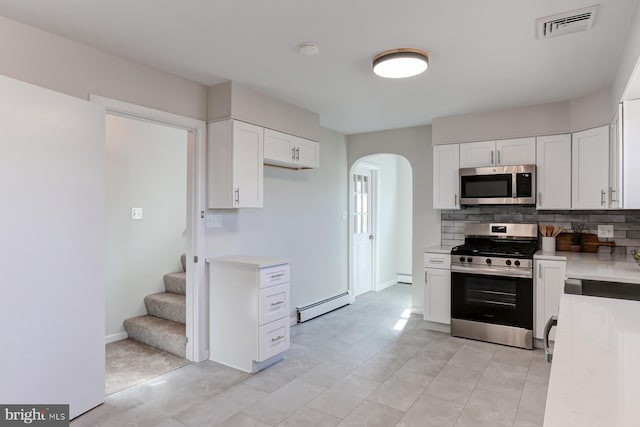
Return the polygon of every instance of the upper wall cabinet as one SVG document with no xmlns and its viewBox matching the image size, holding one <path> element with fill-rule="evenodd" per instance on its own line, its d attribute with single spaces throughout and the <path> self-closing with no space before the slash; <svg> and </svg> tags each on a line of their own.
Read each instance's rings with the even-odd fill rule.
<svg viewBox="0 0 640 427">
<path fill-rule="evenodd" d="M 640 191 L 638 191 L 638 183 L 640 183 L 640 144 L 638 143 L 640 136 L 640 100 L 632 100 L 623 102 L 622 112 L 623 146 L 623 205 L 625 209 L 640 209 Z"/>
<path fill-rule="evenodd" d="M 207 184 L 208 193 L 207 206 L 211 209 L 258 207 L 263 207 L 263 150 L 264 128 L 236 120 L 226 120 L 208 124 L 207 177 Z"/>
<path fill-rule="evenodd" d="M 607 197 L 609 186 L 609 125 L 574 133 L 572 137 L 572 209 L 606 209 L 608 205 Z"/>
<path fill-rule="evenodd" d="M 571 209 L 571 134 L 564 135 L 547 136 L 537 137 L 537 160 L 536 167 L 538 193 L 536 203 L 536 208 L 541 210 L 546 209 Z"/>
<path fill-rule="evenodd" d="M 299 169 L 319 168 L 319 144 L 316 142 L 280 132 L 269 129 L 264 129 L 264 163 L 270 165 Z"/>
<path fill-rule="evenodd" d="M 608 207 L 611 209 L 623 208 L 624 204 L 622 198 L 622 183 L 623 161 L 622 138 L 622 104 L 620 104 L 615 119 L 612 123 L 610 128 L 609 145 L 609 182 Z"/>
<path fill-rule="evenodd" d="M 452 144 L 448 145 L 438 145 L 433 147 L 433 209 L 460 209 L 459 198 L 459 159 L 460 153 L 459 144 Z"/>
<path fill-rule="evenodd" d="M 464 143 L 460 144 L 460 168 L 508 165 L 535 164 L 536 158 L 536 153 L 535 138 L 520 138 L 504 140 Z"/>
</svg>

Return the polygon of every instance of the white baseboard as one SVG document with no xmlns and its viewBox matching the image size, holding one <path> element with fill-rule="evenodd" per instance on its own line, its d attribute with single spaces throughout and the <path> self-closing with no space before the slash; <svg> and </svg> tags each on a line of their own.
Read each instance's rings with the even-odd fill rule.
<svg viewBox="0 0 640 427">
<path fill-rule="evenodd" d="M 396 284 L 397 282 L 395 279 L 381 284 L 378 284 L 376 287 L 376 292 L 381 291 L 387 288 Z"/>
<path fill-rule="evenodd" d="M 105 344 L 111 343 L 113 342 L 122 340 L 128 338 L 128 336 L 127 332 L 120 332 L 118 333 L 105 336 Z"/>
<path fill-rule="evenodd" d="M 411 274 L 406 274 L 398 273 L 397 277 L 397 281 L 398 283 L 411 284 L 413 283 Z"/>
<path fill-rule="evenodd" d="M 295 316 L 290 316 L 290 326 L 293 326 L 297 324 L 297 317 Z"/>
</svg>

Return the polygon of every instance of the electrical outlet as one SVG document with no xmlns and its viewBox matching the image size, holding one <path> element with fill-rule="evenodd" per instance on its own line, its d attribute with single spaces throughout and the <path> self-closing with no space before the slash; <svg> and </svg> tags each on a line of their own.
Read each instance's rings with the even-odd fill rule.
<svg viewBox="0 0 640 427">
<path fill-rule="evenodd" d="M 207 214 L 206 217 L 206 227 L 209 228 L 221 228 L 222 226 L 222 222 L 221 215 L 219 214 Z"/>
<path fill-rule="evenodd" d="M 131 219 L 135 220 L 139 220 L 143 219 L 143 208 L 131 208 Z"/>
<path fill-rule="evenodd" d="M 612 225 L 598 225 L 598 238 L 613 238 L 614 236 L 614 226 Z"/>
</svg>

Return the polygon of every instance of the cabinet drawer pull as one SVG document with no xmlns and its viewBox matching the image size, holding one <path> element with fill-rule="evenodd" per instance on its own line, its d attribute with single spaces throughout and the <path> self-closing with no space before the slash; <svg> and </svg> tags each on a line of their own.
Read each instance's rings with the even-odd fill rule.
<svg viewBox="0 0 640 427">
<path fill-rule="evenodd" d="M 272 308 L 274 306 L 275 306 L 279 305 L 284 303 L 285 302 L 281 300 L 276 302 L 271 303 Z"/>
<path fill-rule="evenodd" d="M 430 259 L 430 263 L 438 264 L 442 264 L 444 263 L 444 259 Z"/>
<path fill-rule="evenodd" d="M 284 273 L 279 273 L 277 274 L 272 275 L 271 274 L 270 279 L 276 279 L 284 276 Z"/>
<path fill-rule="evenodd" d="M 271 343 L 276 342 L 283 339 L 285 337 L 281 335 L 278 336 L 274 338 L 271 338 Z"/>
</svg>

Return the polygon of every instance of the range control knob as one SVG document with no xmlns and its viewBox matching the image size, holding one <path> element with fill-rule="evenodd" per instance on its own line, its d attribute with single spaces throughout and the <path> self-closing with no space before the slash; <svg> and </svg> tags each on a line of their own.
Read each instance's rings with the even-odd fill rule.
<svg viewBox="0 0 640 427">
<path fill-rule="evenodd" d="M 460 257 L 459 261 L 460 259 L 460 262 L 464 262 L 465 261 L 465 257 Z"/>
<path fill-rule="evenodd" d="M 509 266 L 512 264 L 511 260 L 506 260 L 505 263 L 508 267 Z"/>
<path fill-rule="evenodd" d="M 469 257 L 466 259 L 468 260 L 466 261 L 471 263 L 472 262 L 472 258 L 470 257 Z"/>
<path fill-rule="evenodd" d="M 521 261 L 517 260 L 514 262 L 515 266 L 520 266 L 520 262 Z"/>
<path fill-rule="evenodd" d="M 488 259 L 485 260 L 486 264 L 490 264 L 489 265 L 492 263 L 491 259 L 486 258 Z"/>
</svg>

